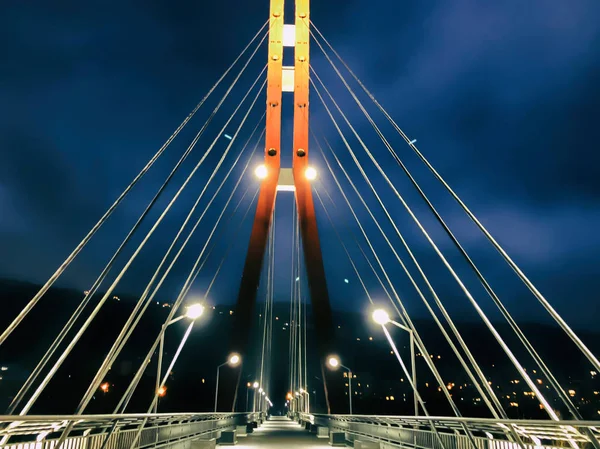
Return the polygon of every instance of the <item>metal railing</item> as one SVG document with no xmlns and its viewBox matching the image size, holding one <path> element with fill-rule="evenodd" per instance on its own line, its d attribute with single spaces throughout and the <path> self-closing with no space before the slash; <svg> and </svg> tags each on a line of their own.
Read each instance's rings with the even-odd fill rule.
<svg viewBox="0 0 600 449">
<path fill-rule="evenodd" d="M 73 429 L 62 445 L 60 449 L 137 449 L 150 448 L 189 449 L 193 440 L 200 438 L 218 438 L 221 431 L 234 429 L 235 426 L 260 421 L 261 413 L 179 413 L 177 414 L 154 414 L 35 416 L 0 416 L 0 449 L 55 449 L 62 433 L 69 423 L 74 423 Z"/>
<path fill-rule="evenodd" d="M 504 420 L 465 418 L 436 417 L 339 415 L 299 414 L 298 418 L 302 421 L 329 428 L 333 432 L 345 432 L 347 441 L 363 438 L 384 443 L 391 447 L 396 446 L 418 449 L 473 449 L 473 444 L 479 449 L 529 449 L 585 447 L 592 444 L 592 438 L 600 439 L 600 421 L 553 421 L 531 420 Z M 522 442 L 515 442 L 515 433 Z M 465 428 L 471 433 L 472 439 L 467 435 Z M 432 425 L 436 431 L 432 431 Z"/>
</svg>

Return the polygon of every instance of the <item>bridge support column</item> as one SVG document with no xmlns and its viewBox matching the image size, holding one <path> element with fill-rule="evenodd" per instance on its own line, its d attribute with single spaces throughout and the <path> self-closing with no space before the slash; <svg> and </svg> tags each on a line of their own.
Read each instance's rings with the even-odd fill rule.
<svg viewBox="0 0 600 449">
<path fill-rule="evenodd" d="M 331 432 L 329 436 L 329 445 L 336 447 L 344 447 L 346 446 L 345 433 L 343 432 Z"/>
<path fill-rule="evenodd" d="M 236 435 L 240 437 L 244 437 L 247 436 L 247 427 L 246 425 L 242 425 L 240 426 L 236 426 Z"/>
<path fill-rule="evenodd" d="M 237 442 L 237 437 L 236 430 L 231 430 L 233 431 L 222 431 L 221 436 L 219 439 L 218 444 L 221 445 L 236 445 L 238 441 Z"/>
<path fill-rule="evenodd" d="M 320 426 L 316 426 L 317 428 L 316 430 L 317 438 L 329 438 L 329 429 L 328 427 Z"/>
</svg>

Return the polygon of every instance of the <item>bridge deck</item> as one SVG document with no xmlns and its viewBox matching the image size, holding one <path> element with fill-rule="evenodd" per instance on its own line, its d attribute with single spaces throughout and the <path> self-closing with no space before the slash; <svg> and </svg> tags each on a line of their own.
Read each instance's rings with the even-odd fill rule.
<svg viewBox="0 0 600 449">
<path fill-rule="evenodd" d="M 330 448 L 327 439 L 317 439 L 315 435 L 308 432 L 299 424 L 284 417 L 273 417 L 246 437 L 239 438 L 236 448 L 240 449 L 247 448 L 290 448 L 301 449 L 305 448 L 318 449 Z"/>
</svg>

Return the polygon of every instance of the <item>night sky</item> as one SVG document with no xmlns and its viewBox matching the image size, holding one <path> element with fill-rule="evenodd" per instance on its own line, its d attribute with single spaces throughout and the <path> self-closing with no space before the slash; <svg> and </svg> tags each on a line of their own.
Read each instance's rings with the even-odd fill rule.
<svg viewBox="0 0 600 449">
<path fill-rule="evenodd" d="M 377 0 L 313 2 L 311 19 L 420 149 L 563 316 L 576 327 L 595 327 L 600 283 L 600 187 L 598 142 L 600 138 L 600 3 L 594 0 L 527 2 L 442 1 L 404 2 Z M 220 76 L 268 17 L 268 1 L 255 2 L 132 2 L 3 2 L 0 13 L 0 277 L 44 282 Z M 511 311 L 523 320 L 544 321 L 544 312 L 481 235 L 369 103 L 377 122 Z M 57 284 L 82 289 L 88 288 L 220 98 L 223 87 L 192 122 Z M 378 139 L 318 49 L 312 45 L 313 64 L 385 170 L 480 301 L 492 312 L 489 301 Z M 355 140 L 352 145 L 437 290 L 458 318 L 469 319 L 472 309 Z M 219 155 L 208 160 L 115 292 L 140 294 L 215 164 Z M 319 202 L 315 199 L 332 303 L 336 309 L 363 309 L 368 303 Z M 234 219 L 192 291 L 202 296 L 230 239 L 235 243 L 209 298 L 214 303 L 234 303 L 250 226 L 248 219 L 236 235 Z M 339 208 L 329 210 L 376 298 L 382 295 L 350 237 L 357 229 L 314 144 L 314 164 L 321 175 L 315 189 L 327 188 Z M 276 300 L 288 300 L 290 285 L 291 200 L 280 197 L 276 213 Z M 253 63 L 173 183 L 177 188 L 208 146 L 267 60 L 264 45 Z M 310 95 L 314 133 L 328 138 L 377 217 L 385 220 L 313 91 Z M 424 313 L 393 257 L 346 182 L 345 186 L 403 299 L 415 315 Z M 185 278 L 217 217 L 218 210 L 208 215 L 160 293 L 172 299 Z M 288 165 L 291 142 L 290 94 L 284 94 L 283 152 Z M 264 110 L 264 97 L 260 97 L 228 161 L 249 135 Z M 250 175 L 239 186 L 253 196 L 258 182 Z M 170 187 L 159 204 L 163 208 L 176 190 Z M 402 247 L 386 223 L 387 234 L 399 251 Z M 223 152 L 228 141 L 221 136 L 214 152 Z M 216 210 L 228 199 L 225 191 L 215 201 Z M 207 191 L 206 203 L 222 173 Z M 159 216 L 154 212 L 143 231 Z M 293 7 L 286 10 L 289 24 Z"/>
</svg>

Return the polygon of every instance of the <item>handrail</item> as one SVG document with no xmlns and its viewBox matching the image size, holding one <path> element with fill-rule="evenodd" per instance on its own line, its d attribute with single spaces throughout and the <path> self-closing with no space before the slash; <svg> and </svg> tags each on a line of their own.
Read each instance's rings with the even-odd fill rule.
<svg viewBox="0 0 600 449">
<path fill-rule="evenodd" d="M 336 415 L 314 414 L 300 414 L 299 417 L 302 421 L 355 433 L 376 439 L 384 433 L 380 429 L 386 429 L 386 439 L 390 436 L 389 430 L 402 430 L 406 435 L 429 434 L 432 422 L 440 433 L 449 436 L 464 437 L 464 425 L 474 434 L 479 435 L 478 439 L 491 441 L 495 440 L 510 442 L 511 438 L 511 429 L 517 432 L 521 438 L 529 439 L 532 443 L 531 447 L 538 447 L 547 443 L 551 448 L 559 442 L 569 442 L 588 443 L 590 434 L 597 438 L 600 438 L 600 421 L 569 421 L 490 419 L 484 418 L 468 418 L 429 416 L 418 417 L 410 416 L 366 415 Z M 396 433 L 396 439 L 401 437 Z"/>
</svg>

